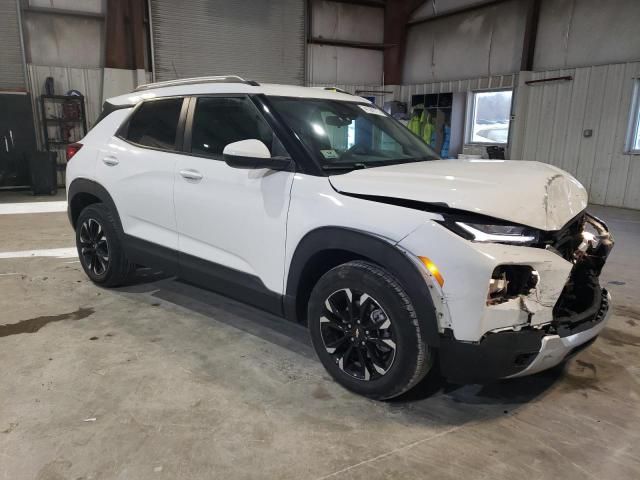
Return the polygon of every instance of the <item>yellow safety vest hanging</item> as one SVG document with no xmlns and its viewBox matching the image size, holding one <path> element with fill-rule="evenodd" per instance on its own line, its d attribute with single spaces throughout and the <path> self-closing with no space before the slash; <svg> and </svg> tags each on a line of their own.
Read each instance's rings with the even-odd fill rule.
<svg viewBox="0 0 640 480">
<path fill-rule="evenodd" d="M 422 137 L 426 144 L 431 145 L 433 135 L 435 128 L 434 124 L 431 121 L 430 117 L 425 110 L 422 114 L 421 118 L 422 130 Z"/>
<path fill-rule="evenodd" d="M 417 115 L 413 115 L 407 125 L 408 129 L 414 133 L 419 136 L 421 135 L 421 124 L 420 117 Z"/>
</svg>

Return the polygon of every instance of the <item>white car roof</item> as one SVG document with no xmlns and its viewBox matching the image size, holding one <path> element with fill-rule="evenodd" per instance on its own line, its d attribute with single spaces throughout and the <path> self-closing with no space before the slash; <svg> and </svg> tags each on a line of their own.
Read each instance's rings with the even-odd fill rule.
<svg viewBox="0 0 640 480">
<path fill-rule="evenodd" d="M 211 94 L 263 94 L 269 96 L 280 96 L 304 98 L 313 98 L 328 99 L 352 102 L 371 103 L 365 98 L 334 90 L 329 87 L 308 87 L 274 84 L 258 84 L 254 82 L 247 82 L 241 79 L 229 81 L 224 81 L 227 77 L 205 77 L 164 82 L 144 85 L 130 93 L 110 98 L 106 101 L 114 105 L 121 105 L 136 104 L 142 100 L 160 97 Z"/>
</svg>

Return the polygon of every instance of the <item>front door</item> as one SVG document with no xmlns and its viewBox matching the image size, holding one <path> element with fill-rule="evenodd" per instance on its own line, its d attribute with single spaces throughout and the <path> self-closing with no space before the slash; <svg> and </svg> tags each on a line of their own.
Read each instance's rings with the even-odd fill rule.
<svg viewBox="0 0 640 480">
<path fill-rule="evenodd" d="M 199 282 L 207 281 L 215 289 L 263 307 L 270 307 L 266 302 L 277 303 L 283 288 L 286 225 L 293 173 L 266 169 L 248 170 L 229 167 L 223 160 L 222 151 L 227 144 L 246 139 L 258 139 L 267 145 L 273 156 L 288 156 L 282 145 L 251 99 L 245 96 L 213 96 L 192 98 L 188 114 L 184 147 L 188 154 L 178 159 L 175 175 L 175 204 L 179 241 L 180 265 L 185 277 L 196 277 Z"/>
</svg>

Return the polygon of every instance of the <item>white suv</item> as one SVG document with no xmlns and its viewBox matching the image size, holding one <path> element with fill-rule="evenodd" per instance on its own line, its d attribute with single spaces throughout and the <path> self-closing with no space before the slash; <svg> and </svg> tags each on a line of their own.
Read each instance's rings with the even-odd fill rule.
<svg viewBox="0 0 640 480">
<path fill-rule="evenodd" d="M 147 265 L 308 326 L 316 352 L 329 373 L 345 387 L 372 398 L 385 399 L 402 394 L 422 379 L 438 358 L 440 372 L 453 382 L 483 382 L 533 373 L 556 365 L 594 340 L 607 321 L 610 297 L 597 280 L 613 242 L 605 223 L 586 213 L 587 192 L 572 176 L 550 165 L 527 161 L 443 160 L 409 130 L 364 99 L 331 89 L 259 84 L 236 77 L 211 77 L 145 85 L 132 93 L 107 100 L 101 119 L 81 142 L 68 148 L 67 187 L 70 220 L 76 231 L 77 248 L 84 271 L 97 285 L 112 286 L 123 284 L 136 265 Z"/>
</svg>

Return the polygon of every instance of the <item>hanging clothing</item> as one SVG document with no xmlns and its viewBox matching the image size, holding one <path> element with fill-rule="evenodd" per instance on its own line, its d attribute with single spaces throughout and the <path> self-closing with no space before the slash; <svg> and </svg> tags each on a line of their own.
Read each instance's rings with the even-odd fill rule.
<svg viewBox="0 0 640 480">
<path fill-rule="evenodd" d="M 444 125 L 444 135 L 442 147 L 440 154 L 441 158 L 445 159 L 449 157 L 449 152 L 451 133 L 451 127 L 447 125 Z"/>
<path fill-rule="evenodd" d="M 431 120 L 431 115 L 426 112 L 426 110 L 423 110 L 421 117 L 422 132 L 421 136 L 424 142 L 430 145 L 434 142 L 435 127 Z"/>
<path fill-rule="evenodd" d="M 421 135 L 422 126 L 421 125 L 420 116 L 418 115 L 413 115 L 409 121 L 407 125 L 410 131 L 411 131 L 417 135 Z"/>
</svg>

